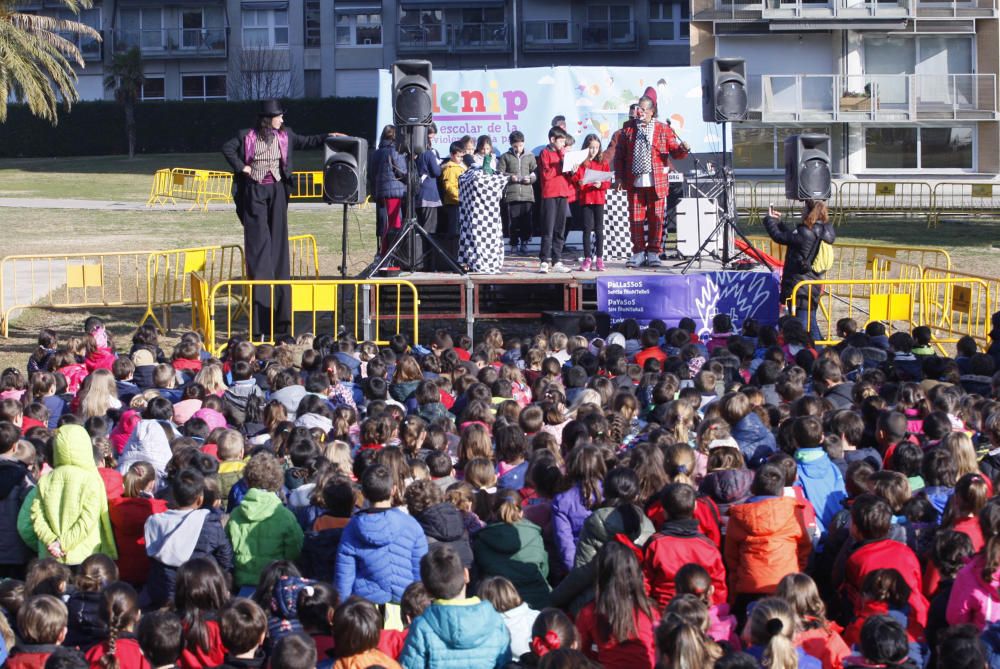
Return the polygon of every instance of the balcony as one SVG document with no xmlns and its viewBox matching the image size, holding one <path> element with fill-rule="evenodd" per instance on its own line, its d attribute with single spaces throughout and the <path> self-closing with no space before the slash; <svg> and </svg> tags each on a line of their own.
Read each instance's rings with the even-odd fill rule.
<svg viewBox="0 0 1000 669">
<path fill-rule="evenodd" d="M 573 23 L 569 21 L 527 21 L 522 24 L 522 47 L 525 52 L 576 51 L 634 51 L 638 49 L 635 20 L 621 20 L 619 21 L 589 21 L 581 23 Z"/>
<path fill-rule="evenodd" d="M 114 34 L 114 53 L 123 52 L 138 46 L 144 58 L 226 58 L 228 50 L 228 28 L 221 27 L 211 28 L 160 29 L 150 30 L 131 30 L 115 29 Z"/>
<path fill-rule="evenodd" d="M 398 53 L 447 52 L 502 52 L 510 49 L 510 32 L 507 23 L 450 23 L 445 24 L 403 25 L 399 26 L 398 43 Z"/>
<path fill-rule="evenodd" d="M 762 75 L 762 121 L 767 122 L 834 122 L 853 123 L 994 120 L 998 118 L 996 76 L 992 74 L 901 74 L 897 75 Z"/>
<path fill-rule="evenodd" d="M 922 0 L 764 0 L 757 2 L 726 0 L 716 0 L 714 7 L 694 13 L 693 20 L 733 23 L 766 21 L 785 22 L 796 22 L 792 24 L 773 23 L 769 26 L 772 31 L 799 29 L 806 22 L 820 22 L 817 28 L 830 29 L 829 21 L 852 21 L 848 29 L 880 28 L 879 22 L 917 18 L 989 18 L 997 16 L 997 0 L 946 0 L 942 1 Z M 867 26 L 859 20 L 872 22 Z"/>
</svg>

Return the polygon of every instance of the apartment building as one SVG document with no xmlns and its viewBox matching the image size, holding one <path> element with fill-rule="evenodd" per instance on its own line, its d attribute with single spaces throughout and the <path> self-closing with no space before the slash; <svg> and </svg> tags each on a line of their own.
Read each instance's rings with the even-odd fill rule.
<svg viewBox="0 0 1000 669">
<path fill-rule="evenodd" d="M 94 9 L 84 11 L 79 19 L 102 31 L 103 43 L 88 40 L 82 45 L 87 66 L 79 71 L 82 99 L 109 98 L 102 84 L 104 66 L 118 53 L 137 45 L 143 56 L 147 81 L 142 98 L 152 100 L 377 95 L 377 71 L 402 58 L 428 59 L 439 69 L 502 68 L 553 65 L 687 65 L 689 61 L 689 0 L 644 1 L 640 0 L 246 0 L 95 0 Z M 55 12 L 55 7 L 43 0 L 29 0 L 26 11 Z"/>
<path fill-rule="evenodd" d="M 750 120 L 733 126 L 735 166 L 745 174 L 777 172 L 783 169 L 783 139 L 806 130 L 831 134 L 834 171 L 842 175 L 873 177 L 884 175 L 923 177 L 978 174 L 994 176 L 1000 169 L 1000 140 L 997 122 L 997 79 L 999 42 L 997 0 L 692 0 L 691 63 L 713 56 L 745 57 L 750 80 Z"/>
</svg>

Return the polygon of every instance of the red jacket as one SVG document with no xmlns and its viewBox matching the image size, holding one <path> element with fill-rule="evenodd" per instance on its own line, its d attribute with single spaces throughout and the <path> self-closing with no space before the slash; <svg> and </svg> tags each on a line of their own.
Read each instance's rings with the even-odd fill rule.
<svg viewBox="0 0 1000 669">
<path fill-rule="evenodd" d="M 183 372 L 188 372 L 195 374 L 201 370 L 203 365 L 202 361 L 199 359 L 194 360 L 179 358 L 171 362 L 174 369 Z"/>
<path fill-rule="evenodd" d="M 882 539 L 861 544 L 847 559 L 846 563 L 843 587 L 858 616 L 862 610 L 861 587 L 865 577 L 872 571 L 891 568 L 897 570 L 911 589 L 911 594 L 908 602 L 911 610 L 910 625 L 914 638 L 919 638 L 926 624 L 929 605 L 923 593 L 921 568 L 917 557 L 909 547 L 899 542 L 889 539 Z"/>
<path fill-rule="evenodd" d="M 610 167 L 606 161 L 589 160 L 580 165 L 573 177 L 573 181 L 576 186 L 578 195 L 577 200 L 581 205 L 606 205 L 606 192 L 610 186 L 611 181 L 603 181 L 599 183 L 583 183 L 583 179 L 587 170 L 610 172 Z"/>
<path fill-rule="evenodd" d="M 110 371 L 116 358 L 115 353 L 109 348 L 100 348 L 87 356 L 83 362 L 88 372 L 92 372 L 98 369 L 106 369 Z"/>
<path fill-rule="evenodd" d="M 985 542 L 979 522 L 978 517 L 973 516 L 957 521 L 952 529 L 957 532 L 962 532 L 970 538 L 974 553 L 978 553 L 983 547 Z M 928 560 L 924 573 L 924 595 L 929 599 L 933 597 L 940 585 L 941 579 L 940 572 L 932 560 Z M 985 482 L 989 483 L 989 479 L 984 477 Z"/>
<path fill-rule="evenodd" d="M 119 556 L 117 561 L 120 579 L 133 585 L 142 585 L 146 582 L 150 565 L 146 549 L 144 534 L 144 526 L 150 515 L 167 511 L 167 503 L 163 500 L 142 497 L 134 498 L 121 497 L 111 501 L 109 512 Z"/>
<path fill-rule="evenodd" d="M 117 470 L 100 466 L 98 470 L 104 484 L 108 499 L 111 500 L 121 497 L 123 493 L 123 477 Z"/>
<path fill-rule="evenodd" d="M 727 600 L 726 570 L 719 550 L 709 539 L 698 531 L 697 520 L 670 521 L 646 544 L 643 565 L 644 575 L 649 585 L 650 595 L 657 603 L 661 611 L 676 595 L 675 576 L 682 567 L 690 563 L 695 563 L 704 567 L 709 574 L 715 589 L 712 604 L 720 604 Z"/>
<path fill-rule="evenodd" d="M 541 152 L 538 158 L 539 170 L 541 177 L 541 198 L 551 198 L 564 197 L 568 198 L 575 193 L 569 179 L 563 172 L 563 158 L 562 154 L 547 146 Z"/>
<path fill-rule="evenodd" d="M 682 159 L 689 155 L 683 144 L 669 126 L 654 119 L 651 160 L 653 184 L 658 198 L 666 198 L 669 189 L 668 174 L 670 168 L 669 158 Z M 634 177 L 633 170 L 633 156 L 637 132 L 637 125 L 634 120 L 628 122 L 622 130 L 616 148 L 614 170 L 617 182 L 629 189 L 633 188 Z"/>
<path fill-rule="evenodd" d="M 668 357 L 665 351 L 658 346 L 652 346 L 654 347 L 644 348 L 635 354 L 635 361 L 640 367 L 644 366 L 645 361 L 650 358 L 658 359 L 662 365 L 666 361 Z"/>
<path fill-rule="evenodd" d="M 577 616 L 576 624 L 580 637 L 580 646 L 586 656 L 606 667 L 627 667 L 631 669 L 652 669 L 656 666 L 655 629 L 660 619 L 659 613 L 654 609 L 651 618 L 638 612 L 636 616 L 636 637 L 621 643 L 614 639 L 603 640 L 598 630 L 598 617 L 595 610 L 595 605 L 593 601 L 584 607 Z"/>
<path fill-rule="evenodd" d="M 828 622 L 825 627 L 818 627 L 800 632 L 795 637 L 795 644 L 800 647 L 808 654 L 820 660 L 824 669 L 842 669 L 844 659 L 851 654 L 850 648 L 840 633 L 841 629 L 836 623 Z"/>
<path fill-rule="evenodd" d="M 209 648 L 208 652 L 203 651 L 200 646 L 195 645 L 194 650 L 188 649 L 186 634 L 184 639 L 185 643 L 178 661 L 178 666 L 182 669 L 200 669 L 220 666 L 225 659 L 226 650 L 221 639 L 219 623 L 213 619 L 206 623 L 209 635 Z"/>
<path fill-rule="evenodd" d="M 4 665 L 5 669 L 44 669 L 47 660 L 51 654 L 61 647 L 54 644 L 21 644 L 14 647 Z"/>
<path fill-rule="evenodd" d="M 150 669 L 150 664 L 144 656 L 136 639 L 130 635 L 123 635 L 118 638 L 116 642 L 115 656 L 119 663 L 120 669 Z M 85 658 L 90 664 L 92 669 L 100 669 L 100 660 L 108 651 L 108 641 L 103 641 L 86 652 Z"/>
</svg>

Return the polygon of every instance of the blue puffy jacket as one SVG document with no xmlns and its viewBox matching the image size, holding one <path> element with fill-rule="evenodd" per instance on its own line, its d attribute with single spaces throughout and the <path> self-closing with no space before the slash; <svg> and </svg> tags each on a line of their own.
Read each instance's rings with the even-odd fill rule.
<svg viewBox="0 0 1000 669">
<path fill-rule="evenodd" d="M 441 203 L 441 198 L 438 187 L 438 180 L 441 176 L 442 172 L 441 167 L 441 160 L 437 153 L 433 148 L 429 148 L 422 153 L 417 160 L 417 167 L 422 180 L 420 185 L 419 196 L 420 201 L 433 202 Z"/>
<path fill-rule="evenodd" d="M 374 154 L 372 159 L 371 168 L 374 180 L 374 194 L 376 198 L 403 198 L 406 194 L 406 181 L 407 167 L 405 157 L 398 152 L 391 142 L 382 144 Z"/>
<path fill-rule="evenodd" d="M 450 600 L 446 603 L 437 602 L 428 607 L 411 625 L 399 661 L 405 669 L 447 669 L 452 667 L 462 669 L 485 669 L 505 666 L 511 660 L 510 634 L 504 620 L 491 604 L 474 597 L 468 599 Z"/>
<path fill-rule="evenodd" d="M 775 437 L 756 414 L 752 412 L 732 426 L 731 435 L 737 442 L 749 468 L 756 469 L 771 454 L 777 450 Z"/>
<path fill-rule="evenodd" d="M 419 523 L 400 509 L 369 509 L 356 514 L 344 529 L 338 548 L 335 567 L 335 586 L 343 599 L 353 594 L 360 596 L 376 604 L 400 602 L 405 588 L 413 582 L 420 580 L 420 560 L 428 549 L 427 540 Z"/>
<path fill-rule="evenodd" d="M 798 483 L 803 489 L 805 496 L 813 506 L 823 530 L 829 526 L 837 512 L 843 508 L 841 502 L 847 497 L 842 473 L 821 447 L 799 449 L 796 453 L 796 460 L 798 467 Z"/>
</svg>

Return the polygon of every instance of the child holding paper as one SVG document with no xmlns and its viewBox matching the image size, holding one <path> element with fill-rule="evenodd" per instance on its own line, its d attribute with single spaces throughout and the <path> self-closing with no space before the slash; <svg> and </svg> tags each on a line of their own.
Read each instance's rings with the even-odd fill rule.
<svg viewBox="0 0 1000 669">
<path fill-rule="evenodd" d="M 573 180 L 577 188 L 582 217 L 584 257 L 580 271 L 590 271 L 594 257 L 593 267 L 599 272 L 606 270 L 603 260 L 604 234 L 603 223 L 606 200 L 606 192 L 610 185 L 610 166 L 604 159 L 600 140 L 596 134 L 588 134 L 583 141 L 583 148 L 588 151 L 588 156 L 576 170 Z M 591 235 L 595 236 L 592 256 Z"/>
</svg>

